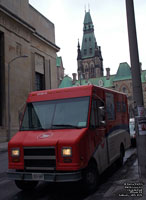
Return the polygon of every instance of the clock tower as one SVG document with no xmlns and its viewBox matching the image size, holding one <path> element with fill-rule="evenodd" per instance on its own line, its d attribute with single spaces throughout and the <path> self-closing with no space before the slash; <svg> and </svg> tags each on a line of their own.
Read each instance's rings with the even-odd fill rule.
<svg viewBox="0 0 146 200">
<path fill-rule="evenodd" d="M 91 18 L 90 11 L 86 12 L 85 13 L 83 30 L 83 35 L 81 48 L 80 49 L 80 44 L 78 40 L 78 53 L 77 57 L 78 71 L 78 79 L 84 79 L 95 78 L 103 76 L 103 62 L 101 50 L 101 47 L 97 45 L 96 39 L 94 33 L 94 26 Z"/>
</svg>

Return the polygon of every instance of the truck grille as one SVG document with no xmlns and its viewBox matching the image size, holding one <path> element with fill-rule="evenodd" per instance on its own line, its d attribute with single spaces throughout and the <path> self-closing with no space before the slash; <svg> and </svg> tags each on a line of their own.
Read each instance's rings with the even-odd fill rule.
<svg viewBox="0 0 146 200">
<path fill-rule="evenodd" d="M 24 166 L 26 170 L 55 170 L 56 168 L 56 160 L 55 147 L 24 147 Z"/>
</svg>

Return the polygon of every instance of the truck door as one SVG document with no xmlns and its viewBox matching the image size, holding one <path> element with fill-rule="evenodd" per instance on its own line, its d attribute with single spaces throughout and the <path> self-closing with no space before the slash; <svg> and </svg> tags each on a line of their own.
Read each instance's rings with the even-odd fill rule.
<svg viewBox="0 0 146 200">
<path fill-rule="evenodd" d="M 104 103 L 101 99 L 94 97 L 92 101 L 91 115 L 90 120 L 90 126 L 91 134 L 95 135 L 94 136 L 94 143 L 95 147 L 94 158 L 96 159 L 98 166 L 99 173 L 100 172 L 104 171 L 104 169 L 106 169 L 108 165 L 108 155 L 107 150 L 106 133 L 105 114 L 104 107 Z"/>
</svg>

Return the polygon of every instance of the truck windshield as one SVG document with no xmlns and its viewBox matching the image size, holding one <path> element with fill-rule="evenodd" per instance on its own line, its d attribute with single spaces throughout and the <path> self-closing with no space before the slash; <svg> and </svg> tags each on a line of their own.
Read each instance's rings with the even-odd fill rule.
<svg viewBox="0 0 146 200">
<path fill-rule="evenodd" d="M 53 129 L 60 129 L 79 128 L 83 128 L 87 126 L 87 122 L 89 106 L 89 101 L 90 97 L 81 97 L 79 98 L 61 99 L 48 101 L 36 102 L 28 103 L 25 111 L 22 123 L 20 130 L 22 131 L 29 130 Z"/>
</svg>

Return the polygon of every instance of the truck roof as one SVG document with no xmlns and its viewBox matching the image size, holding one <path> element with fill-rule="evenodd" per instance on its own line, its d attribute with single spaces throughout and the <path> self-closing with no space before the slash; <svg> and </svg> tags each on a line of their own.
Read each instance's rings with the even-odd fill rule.
<svg viewBox="0 0 146 200">
<path fill-rule="evenodd" d="M 92 92 L 92 87 L 94 86 L 90 85 L 88 86 L 80 86 L 76 87 L 62 88 L 56 89 L 46 90 L 31 92 L 28 96 L 27 102 L 42 101 L 49 100 L 62 99 L 67 98 L 71 98 L 85 96 L 90 96 Z"/>
<path fill-rule="evenodd" d="M 44 101 L 49 100 L 61 99 L 68 98 L 72 98 L 86 96 L 91 96 L 92 92 L 97 89 L 105 91 L 109 91 L 113 93 L 118 93 L 123 95 L 124 94 L 113 90 L 112 90 L 101 87 L 96 86 L 92 85 L 87 85 L 83 86 L 80 86 L 64 88 L 60 88 L 48 90 L 45 90 L 37 91 L 29 93 L 28 97 L 27 102 Z"/>
</svg>

